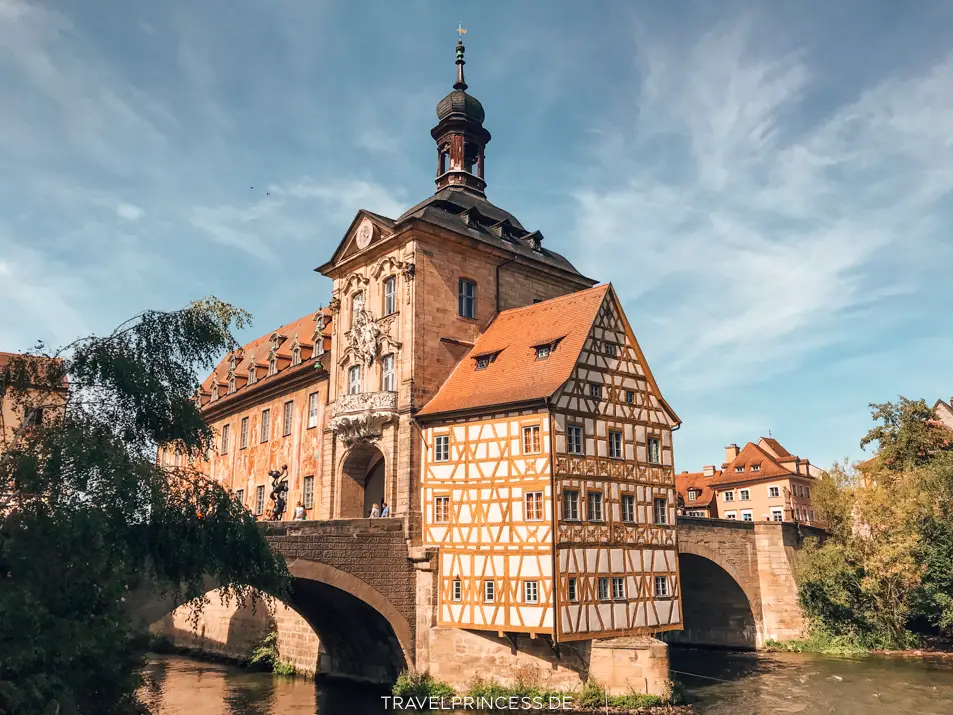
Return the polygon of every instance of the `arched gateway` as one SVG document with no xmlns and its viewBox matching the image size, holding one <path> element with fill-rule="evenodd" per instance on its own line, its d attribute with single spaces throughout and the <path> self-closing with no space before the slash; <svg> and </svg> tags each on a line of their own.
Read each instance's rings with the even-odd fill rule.
<svg viewBox="0 0 953 715">
<path fill-rule="evenodd" d="M 365 518 L 370 515 L 373 505 L 380 507 L 385 498 L 385 485 L 386 461 L 379 448 L 372 444 L 364 443 L 352 447 L 343 457 L 341 465 L 339 513 L 339 518 Z"/>
</svg>

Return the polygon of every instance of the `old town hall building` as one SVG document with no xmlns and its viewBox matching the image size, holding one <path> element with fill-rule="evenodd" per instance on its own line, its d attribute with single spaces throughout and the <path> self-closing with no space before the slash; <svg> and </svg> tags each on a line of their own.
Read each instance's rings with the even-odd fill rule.
<svg viewBox="0 0 953 715">
<path fill-rule="evenodd" d="M 389 504 L 391 517 L 404 518 L 414 548 L 437 550 L 440 626 L 500 634 L 522 634 L 557 642 L 640 634 L 682 628 L 676 548 L 672 431 L 680 421 L 663 397 L 613 288 L 582 276 L 566 258 L 546 248 L 543 234 L 487 200 L 487 146 L 491 139 L 481 103 L 466 91 L 463 42 L 457 45 L 457 78 L 452 91 L 437 104 L 435 193 L 396 218 L 359 210 L 331 258 L 316 270 L 333 281 L 330 305 L 259 338 L 228 356 L 202 385 L 200 400 L 220 442 L 204 467 L 256 513 L 266 516 L 271 482 L 266 472 L 288 466 L 289 520 L 300 500 L 310 520 L 367 518 L 374 505 Z"/>
</svg>

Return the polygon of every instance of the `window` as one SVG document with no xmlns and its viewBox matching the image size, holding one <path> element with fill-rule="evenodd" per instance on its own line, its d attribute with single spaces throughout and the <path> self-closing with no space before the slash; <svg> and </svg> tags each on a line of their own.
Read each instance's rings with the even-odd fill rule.
<svg viewBox="0 0 953 715">
<path fill-rule="evenodd" d="M 755 465 L 751 465 L 751 471 L 754 472 L 760 472 L 760 465 L 756 464 Z"/>
<path fill-rule="evenodd" d="M 438 496 L 434 498 L 434 523 L 449 523 L 449 508 L 450 496 Z"/>
<path fill-rule="evenodd" d="M 257 366 L 253 361 L 249 366 L 248 380 L 248 384 L 255 384 L 257 381 Z"/>
<path fill-rule="evenodd" d="M 626 598 L 625 591 L 625 579 L 622 577 L 612 577 L 612 596 L 613 600 L 623 600 Z"/>
<path fill-rule="evenodd" d="M 235 497 L 238 502 L 243 505 L 244 505 L 244 489 L 240 489 L 235 492 Z"/>
<path fill-rule="evenodd" d="M 654 580 L 654 593 L 656 597 L 669 597 L 668 580 L 668 576 L 656 576 Z"/>
<path fill-rule="evenodd" d="M 744 466 L 736 466 L 735 468 L 735 472 L 738 473 L 743 473 L 744 471 Z"/>
<path fill-rule="evenodd" d="M 660 464 L 661 460 L 660 453 L 660 439 L 653 437 L 649 437 L 647 441 L 648 462 L 652 464 Z"/>
<path fill-rule="evenodd" d="M 292 430 L 293 410 L 293 401 L 288 401 L 284 403 L 283 418 L 283 428 L 282 432 L 283 436 L 287 436 L 291 434 Z"/>
<path fill-rule="evenodd" d="M 634 404 L 635 400 L 635 393 L 631 390 L 627 390 L 625 394 L 625 399 L 627 404 Z"/>
<path fill-rule="evenodd" d="M 472 319 L 476 319 L 476 284 L 469 280 L 460 278 L 458 285 L 458 312 L 461 317 Z"/>
<path fill-rule="evenodd" d="M 591 521 L 603 521 L 603 516 L 602 506 L 603 504 L 603 496 L 602 492 L 587 492 L 587 518 Z"/>
<path fill-rule="evenodd" d="M 269 361 L 269 370 L 268 375 L 271 376 L 277 374 L 278 368 L 277 357 L 271 357 Z"/>
<path fill-rule="evenodd" d="M 240 449 L 246 449 L 248 444 L 249 421 L 249 417 L 245 417 L 241 420 L 240 427 Z"/>
<path fill-rule="evenodd" d="M 771 515 L 772 521 L 779 522 L 783 521 L 783 509 L 779 508 L 771 508 Z"/>
<path fill-rule="evenodd" d="M 361 365 L 355 365 L 350 368 L 348 374 L 348 394 L 352 395 L 360 393 L 361 383 Z"/>
<path fill-rule="evenodd" d="M 598 577 L 598 596 L 599 600 L 609 600 L 609 577 Z"/>
<path fill-rule="evenodd" d="M 708 515 L 706 510 L 688 510 L 685 512 L 685 516 L 694 517 L 707 517 Z"/>
<path fill-rule="evenodd" d="M 815 512 L 813 510 L 809 510 L 809 521 L 813 522 L 814 520 L 815 522 L 815 515 L 814 517 Z"/>
<path fill-rule="evenodd" d="M 523 454 L 534 454 L 540 452 L 540 429 L 539 425 L 523 427 L 522 431 L 523 439 Z"/>
<path fill-rule="evenodd" d="M 724 501 L 727 502 L 733 502 L 734 500 L 734 492 L 732 491 L 728 491 L 724 492 Z"/>
<path fill-rule="evenodd" d="M 724 517 L 725 519 L 734 520 L 736 520 L 736 512 L 734 511 L 726 511 Z"/>
<path fill-rule="evenodd" d="M 314 392 L 309 395 L 308 408 L 308 430 L 316 427 L 318 423 L 318 393 Z"/>
<path fill-rule="evenodd" d="M 578 425 L 569 425 L 567 428 L 567 451 L 571 454 L 583 454 L 583 428 Z"/>
<path fill-rule="evenodd" d="M 663 497 L 654 499 L 654 515 L 655 523 L 659 525 L 667 524 L 667 499 Z"/>
<path fill-rule="evenodd" d="M 747 522 L 753 521 L 753 516 L 751 510 L 742 510 L 741 514 L 743 521 L 749 521 Z"/>
<path fill-rule="evenodd" d="M 484 583 L 484 601 L 488 603 L 494 602 L 495 598 L 495 582 L 492 580 L 485 580 Z"/>
<path fill-rule="evenodd" d="M 590 397 L 597 399 L 602 399 L 602 385 L 590 383 L 589 387 L 589 391 Z"/>
<path fill-rule="evenodd" d="M 260 442 L 265 442 L 269 440 L 270 430 L 270 409 L 264 409 L 261 414 L 261 419 Z"/>
<path fill-rule="evenodd" d="M 384 298 L 383 315 L 390 315 L 396 312 L 396 277 L 393 276 L 388 278 L 384 281 Z"/>
<path fill-rule="evenodd" d="M 358 321 L 358 317 L 363 307 L 364 298 L 363 293 L 357 293 L 352 296 L 351 303 L 351 317 L 350 328 L 354 328 Z"/>
<path fill-rule="evenodd" d="M 805 497 L 809 499 L 810 499 L 811 496 L 810 489 L 809 487 L 805 487 Z"/>
<path fill-rule="evenodd" d="M 633 494 L 623 494 L 621 498 L 621 517 L 623 522 L 635 522 L 635 498 Z"/>
<path fill-rule="evenodd" d="M 532 581 L 524 581 L 524 603 L 538 603 L 538 582 L 534 580 Z"/>
<path fill-rule="evenodd" d="M 579 492 L 567 490 L 563 492 L 563 509 L 562 518 L 565 520 L 579 520 Z"/>
<path fill-rule="evenodd" d="M 476 370 L 485 370 L 489 365 L 492 360 L 493 355 L 485 355 L 476 357 Z"/>
<path fill-rule="evenodd" d="M 395 391 L 394 354 L 387 354 L 382 359 L 382 390 L 386 392 L 391 392 Z"/>
<path fill-rule="evenodd" d="M 569 601 L 573 602 L 577 601 L 578 597 L 577 588 L 577 579 L 574 577 L 569 577 L 567 585 L 567 596 Z"/>
<path fill-rule="evenodd" d="M 615 344 L 611 343 L 604 343 L 604 352 L 606 356 L 612 357 L 616 357 L 617 352 L 617 348 Z"/>
<path fill-rule="evenodd" d="M 314 496 L 314 476 L 306 476 L 303 481 L 303 505 L 305 509 L 309 509 L 313 508 Z"/>
<path fill-rule="evenodd" d="M 458 577 L 453 580 L 452 591 L 452 601 L 460 601 L 462 597 L 462 586 L 461 581 Z"/>
<path fill-rule="evenodd" d="M 527 521 L 541 521 L 543 518 L 543 496 L 542 492 L 527 492 L 524 496 L 525 517 Z"/>
<path fill-rule="evenodd" d="M 741 489 L 739 495 L 740 500 L 745 501 L 750 500 L 750 489 Z"/>
<path fill-rule="evenodd" d="M 795 496 L 800 497 L 802 496 L 801 487 L 798 483 L 794 485 L 794 490 Z"/>
<path fill-rule="evenodd" d="M 778 498 L 780 495 L 780 491 L 779 487 L 775 486 L 771 486 L 769 489 L 769 498 Z"/>
<path fill-rule="evenodd" d="M 698 491 L 694 489 L 689 489 L 687 492 L 687 497 L 689 501 L 693 501 L 697 500 L 698 495 Z"/>
<path fill-rule="evenodd" d="M 257 486 L 256 489 L 255 514 L 260 515 L 264 512 L 264 486 Z"/>
<path fill-rule="evenodd" d="M 609 439 L 609 458 L 622 459 L 622 433 L 618 431 L 609 431 L 608 435 Z"/>
<path fill-rule="evenodd" d="M 551 351 L 549 344 L 544 346 L 539 346 L 535 348 L 536 352 L 536 360 L 547 359 Z"/>
<path fill-rule="evenodd" d="M 299 346 L 295 346 L 292 350 L 292 363 L 291 361 L 292 366 L 300 365 L 301 361 L 301 349 Z"/>
<path fill-rule="evenodd" d="M 439 462 L 449 461 L 449 435 L 439 435 L 435 437 L 434 456 L 434 461 Z"/>
<path fill-rule="evenodd" d="M 222 455 L 228 454 L 229 445 L 230 437 L 230 425 L 227 424 L 223 426 L 221 436 L 222 441 L 221 450 Z"/>
</svg>

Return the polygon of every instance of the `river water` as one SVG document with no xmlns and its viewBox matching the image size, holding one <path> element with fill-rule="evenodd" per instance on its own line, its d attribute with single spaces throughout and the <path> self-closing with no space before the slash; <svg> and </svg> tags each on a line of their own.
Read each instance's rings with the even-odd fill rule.
<svg viewBox="0 0 953 715">
<path fill-rule="evenodd" d="M 672 667 L 699 715 L 785 715 L 791 713 L 853 715 L 953 715 L 953 660 L 872 656 L 860 658 L 832 658 L 801 654 L 771 654 L 737 653 L 672 648 Z M 337 685 L 317 685 L 312 681 L 248 672 L 232 666 L 204 663 L 176 656 L 153 656 L 146 673 L 152 682 L 144 697 L 155 715 L 367 715 L 384 712 L 381 692 Z"/>
</svg>

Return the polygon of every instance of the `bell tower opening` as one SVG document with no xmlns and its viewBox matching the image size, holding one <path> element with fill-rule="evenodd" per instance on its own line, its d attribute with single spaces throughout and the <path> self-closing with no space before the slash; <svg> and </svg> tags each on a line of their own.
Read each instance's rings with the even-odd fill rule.
<svg viewBox="0 0 953 715">
<path fill-rule="evenodd" d="M 461 38 L 456 45 L 457 78 L 452 91 L 437 104 L 438 124 L 430 132 L 438 146 L 438 167 L 436 181 L 438 191 L 450 187 L 462 187 L 470 189 L 482 196 L 486 187 L 485 174 L 485 147 L 492 135 L 483 127 L 485 113 L 480 101 L 466 92 L 468 86 L 464 80 L 465 48 Z"/>
</svg>

